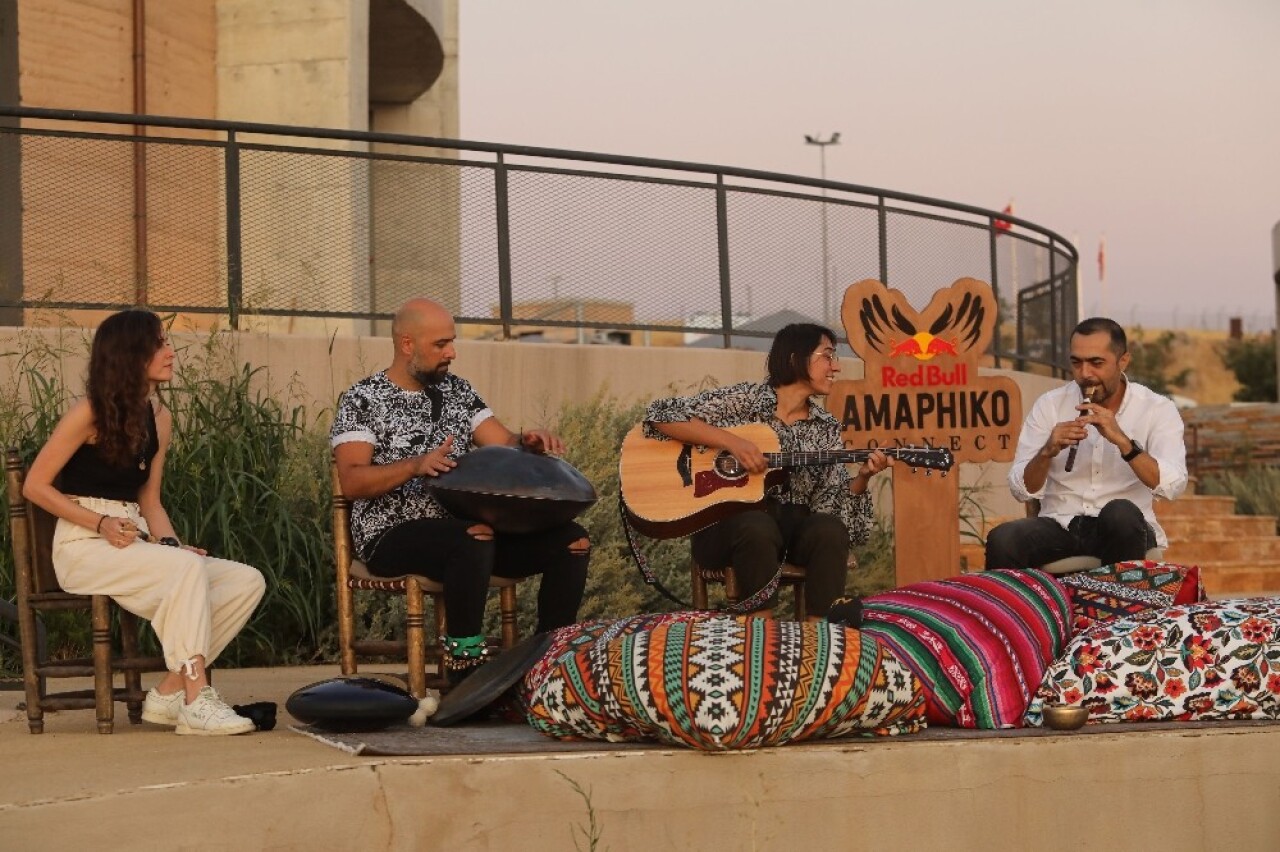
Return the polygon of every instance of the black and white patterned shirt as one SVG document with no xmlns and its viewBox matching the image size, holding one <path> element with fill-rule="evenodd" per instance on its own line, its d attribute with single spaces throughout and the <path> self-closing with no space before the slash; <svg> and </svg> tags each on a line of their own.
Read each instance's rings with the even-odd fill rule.
<svg viewBox="0 0 1280 852">
<path fill-rule="evenodd" d="M 675 397 L 656 400 L 646 410 L 644 428 L 646 437 L 669 440 L 651 424 L 683 422 L 696 418 L 720 428 L 756 423 L 768 424 L 778 436 L 782 453 L 825 451 L 843 448 L 839 421 L 810 397 L 808 418 L 787 426 L 776 415 L 778 400 L 776 390 L 767 384 L 745 383 L 704 391 L 692 397 Z M 844 464 L 826 464 L 790 468 L 788 477 L 769 487 L 766 495 L 780 502 L 807 506 L 812 512 L 836 516 L 845 524 L 851 544 L 862 544 L 867 540 L 872 521 L 872 505 L 869 493 L 854 495 L 849 490 L 850 475 Z"/>
<path fill-rule="evenodd" d="M 494 414 L 465 379 L 447 373 L 442 381 L 420 392 L 403 390 L 380 372 L 358 382 L 342 394 L 329 438 L 333 447 L 353 441 L 373 444 L 373 464 L 386 464 L 430 452 L 451 436 L 455 439 L 449 457 L 456 460 L 474 448 L 472 436 L 476 427 Z M 351 525 L 354 546 L 360 559 L 369 559 L 370 545 L 385 531 L 405 521 L 419 518 L 452 517 L 436 500 L 423 477 L 415 477 L 380 497 L 352 500 Z"/>
</svg>

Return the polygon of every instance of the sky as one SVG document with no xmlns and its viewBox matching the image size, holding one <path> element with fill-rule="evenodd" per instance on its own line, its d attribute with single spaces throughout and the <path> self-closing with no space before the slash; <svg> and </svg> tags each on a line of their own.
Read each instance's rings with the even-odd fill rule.
<svg viewBox="0 0 1280 852">
<path fill-rule="evenodd" d="M 804 143 L 804 135 L 841 132 L 840 144 L 827 147 L 827 178 L 999 210 L 1012 201 L 1015 214 L 1075 241 L 1080 254 L 1083 310 L 1150 327 L 1226 327 L 1226 317 L 1241 316 L 1250 331 L 1275 326 L 1272 235 L 1280 210 L 1280 0 L 1078 0 L 1069 4 L 1016 0 L 785 0 L 460 0 L 459 75 L 462 138 L 724 165 L 817 177 L 819 148 Z M 1106 280 L 1099 282 L 1097 254 L 1105 238 Z"/>
</svg>

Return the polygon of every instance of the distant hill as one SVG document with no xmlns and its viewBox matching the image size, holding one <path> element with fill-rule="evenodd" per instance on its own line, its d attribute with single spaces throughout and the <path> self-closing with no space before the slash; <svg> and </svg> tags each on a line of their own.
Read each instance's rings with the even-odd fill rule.
<svg viewBox="0 0 1280 852">
<path fill-rule="evenodd" d="M 1174 374 L 1186 368 L 1191 370 L 1187 384 L 1177 392 L 1203 405 L 1223 404 L 1232 402 L 1234 393 L 1240 386 L 1232 372 L 1223 364 L 1219 351 L 1226 344 L 1228 337 L 1227 333 L 1191 329 L 1176 331 L 1177 339 L 1173 348 L 1173 363 L 1168 373 Z M 1151 340 L 1157 339 L 1164 330 L 1144 329 L 1144 339 Z"/>
</svg>

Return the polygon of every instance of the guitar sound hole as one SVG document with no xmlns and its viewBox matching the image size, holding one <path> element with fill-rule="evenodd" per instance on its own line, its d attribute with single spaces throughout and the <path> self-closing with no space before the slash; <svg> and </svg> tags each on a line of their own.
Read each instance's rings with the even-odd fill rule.
<svg viewBox="0 0 1280 852">
<path fill-rule="evenodd" d="M 722 477 L 726 479 L 736 479 L 745 475 L 745 472 L 737 460 L 731 454 L 726 451 L 722 451 L 716 458 L 714 465 L 716 472 Z"/>
</svg>

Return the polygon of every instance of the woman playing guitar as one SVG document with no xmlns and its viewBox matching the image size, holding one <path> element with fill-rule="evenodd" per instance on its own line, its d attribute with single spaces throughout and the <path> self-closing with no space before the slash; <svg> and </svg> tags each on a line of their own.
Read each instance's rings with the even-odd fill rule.
<svg viewBox="0 0 1280 852">
<path fill-rule="evenodd" d="M 692 555 L 703 567 L 733 566 L 745 600 L 766 587 L 783 560 L 806 567 L 805 600 L 811 621 L 821 618 L 844 589 L 850 545 L 865 543 L 872 520 L 871 499 L 866 489 L 870 478 L 894 463 L 890 457 L 879 451 L 870 454 L 852 477 L 844 464 L 797 467 L 767 488 L 764 503 L 724 519 L 692 535 Z M 695 396 L 660 399 L 650 404 L 645 414 L 645 436 L 726 450 L 751 474 L 763 474 L 769 466 L 758 445 L 726 429 L 752 423 L 766 423 L 777 435 L 783 452 L 811 452 L 843 449 L 840 424 L 816 398 L 827 395 L 840 368 L 835 346 L 837 337 L 830 329 L 814 324 L 791 324 L 777 332 L 767 359 L 766 383 L 745 383 L 705 391 Z M 777 598 L 768 598 L 755 613 L 769 616 Z"/>
</svg>

